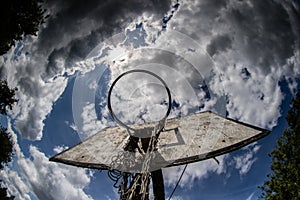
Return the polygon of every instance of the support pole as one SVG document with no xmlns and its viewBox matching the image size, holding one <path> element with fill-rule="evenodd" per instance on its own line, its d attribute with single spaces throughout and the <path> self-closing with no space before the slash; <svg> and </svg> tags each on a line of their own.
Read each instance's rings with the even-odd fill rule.
<svg viewBox="0 0 300 200">
<path fill-rule="evenodd" d="M 155 200 L 165 200 L 164 182 L 163 177 L 162 170 L 160 169 L 152 172 L 151 173 L 153 187 L 154 199 Z"/>
</svg>

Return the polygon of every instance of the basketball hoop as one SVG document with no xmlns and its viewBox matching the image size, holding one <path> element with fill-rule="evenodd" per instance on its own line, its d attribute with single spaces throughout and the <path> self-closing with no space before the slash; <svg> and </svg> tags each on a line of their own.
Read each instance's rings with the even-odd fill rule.
<svg viewBox="0 0 300 200">
<path fill-rule="evenodd" d="M 168 108 L 166 113 L 163 118 L 159 120 L 158 124 L 156 128 L 156 132 L 161 132 L 164 128 L 166 120 L 171 111 L 172 103 L 171 93 L 169 88 L 166 83 L 161 77 L 154 73 L 150 71 L 142 69 L 135 69 L 123 73 L 116 78 L 112 84 L 109 90 L 108 95 L 108 101 L 107 99 L 108 105 L 108 109 L 111 115 L 116 122 L 120 125 L 126 128 L 130 136 L 141 138 L 148 138 L 154 135 L 152 135 L 152 134 L 154 127 L 152 129 L 151 127 L 146 129 L 135 129 L 131 127 L 130 127 L 120 120 L 113 111 L 111 104 L 111 94 L 114 87 L 119 80 L 124 76 L 133 73 L 145 73 L 150 75 L 154 77 L 160 81 L 163 85 L 166 90 L 168 97 Z"/>
</svg>

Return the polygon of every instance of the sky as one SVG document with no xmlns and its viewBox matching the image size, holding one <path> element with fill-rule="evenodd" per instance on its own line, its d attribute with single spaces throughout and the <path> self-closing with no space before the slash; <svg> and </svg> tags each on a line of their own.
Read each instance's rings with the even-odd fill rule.
<svg viewBox="0 0 300 200">
<path fill-rule="evenodd" d="M 83 199 L 118 199 L 118 194 L 106 172 L 73 167 L 48 161 L 50 157 L 76 144 L 106 127 L 117 125 L 108 114 L 106 99 L 108 87 L 117 76 L 130 69 L 144 69 L 151 70 L 162 77 L 170 88 L 173 100 L 170 117 L 177 117 L 205 110 L 212 110 L 224 116 L 271 130 L 271 134 L 263 139 L 237 151 L 218 157 L 219 165 L 212 159 L 188 165 L 181 181 L 172 199 L 221 199 L 232 200 L 239 199 L 252 200 L 258 198 L 260 191 L 257 187 L 263 183 L 269 170 L 270 160 L 268 154 L 275 146 L 276 140 L 287 125 L 284 118 L 289 108 L 290 101 L 299 88 L 300 70 L 300 2 L 295 0 L 262 0 L 226 0 L 222 1 L 212 0 L 161 1 L 115 0 L 106 1 L 56 0 L 44 0 L 44 6 L 49 16 L 38 32 L 37 36 L 28 36 L 0 58 L 1 78 L 6 78 L 10 87 L 18 87 L 16 98 L 19 100 L 7 117 L 2 116 L 1 121 L 11 133 L 14 144 L 15 155 L 12 162 L 0 172 L 0 176 L 10 195 L 14 195 L 18 200 Z M 164 114 L 167 107 L 160 103 L 166 98 L 163 88 L 154 80 L 143 74 L 135 74 L 129 76 L 116 86 L 112 100 L 117 116 L 129 123 L 140 123 L 159 120 Z M 166 193 L 166 199 L 175 186 L 183 167 L 184 166 L 163 169 Z M 138 81 L 140 86 L 136 87 Z"/>
</svg>

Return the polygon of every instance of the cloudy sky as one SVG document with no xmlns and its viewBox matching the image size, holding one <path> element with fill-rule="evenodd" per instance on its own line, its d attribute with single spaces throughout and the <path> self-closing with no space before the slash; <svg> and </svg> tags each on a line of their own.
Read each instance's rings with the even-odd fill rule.
<svg viewBox="0 0 300 200">
<path fill-rule="evenodd" d="M 203 110 L 213 110 L 225 116 L 273 131 L 269 136 L 258 142 L 232 153 L 219 157 L 219 165 L 213 159 L 189 165 L 172 199 L 257 199 L 260 191 L 256 187 L 262 184 L 269 170 L 270 160 L 267 155 L 273 148 L 280 133 L 286 126 L 284 116 L 289 108 L 289 102 L 299 87 L 300 69 L 300 5 L 298 0 L 243 0 L 202 0 L 170 1 L 164 0 L 140 1 L 136 0 L 118 1 L 45 0 L 44 6 L 50 16 L 41 27 L 37 37 L 26 37 L 0 59 L 1 77 L 7 79 L 10 86 L 19 88 L 15 98 L 20 99 L 7 118 L 2 117 L 1 121 L 8 127 L 15 143 L 15 155 L 13 160 L 0 174 L 10 194 L 21 200 L 26 199 L 118 199 L 117 190 L 113 189 L 113 182 L 107 177 L 107 173 L 68 166 L 47 161 L 50 157 L 108 126 L 116 125 L 109 116 L 106 101 L 108 85 L 121 73 L 130 69 L 140 68 L 150 70 L 160 75 L 170 87 L 174 101 L 171 113 L 173 117 L 184 115 Z M 125 85 L 121 83 L 116 88 L 113 101 L 118 116 L 130 123 L 158 120 L 163 116 L 166 108 L 159 103 L 164 100 L 165 91 L 146 75 L 137 74 L 129 77 Z M 167 197 L 175 186 L 183 167 L 163 169 Z M 138 81 L 141 86 L 134 89 L 135 83 L 128 80 Z M 146 85 L 153 82 L 151 87 Z"/>
</svg>

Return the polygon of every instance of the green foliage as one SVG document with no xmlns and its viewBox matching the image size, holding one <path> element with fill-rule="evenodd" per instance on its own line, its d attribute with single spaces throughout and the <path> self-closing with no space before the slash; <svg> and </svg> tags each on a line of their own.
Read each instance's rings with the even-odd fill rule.
<svg viewBox="0 0 300 200">
<path fill-rule="evenodd" d="M 15 41 L 20 40 L 27 35 L 35 35 L 38 30 L 40 24 L 44 22 L 44 14 L 45 10 L 41 6 L 41 0 L 11 0 L 7 1 L 4 1 L 0 9 L 0 14 L 1 18 L 0 22 L 1 26 L 0 39 L 0 55 L 5 54 L 15 43 Z"/>
<path fill-rule="evenodd" d="M 0 80 L 0 114 L 2 114 L 6 115 L 7 113 L 7 108 L 11 110 L 14 103 L 18 101 L 14 98 L 15 92 L 17 90 L 16 88 L 12 89 L 9 88 L 7 84 L 7 81 Z"/>
<path fill-rule="evenodd" d="M 259 187 L 263 190 L 261 197 L 267 200 L 281 200 L 283 199 L 296 200 L 300 199 L 300 89 L 295 98 L 292 102 L 292 107 L 289 111 L 286 117 L 289 126 L 284 132 L 278 140 L 276 147 L 270 154 L 272 158 L 272 162 L 271 167 L 272 173 L 267 175 L 268 180 L 264 182 L 263 186 Z"/>
</svg>

